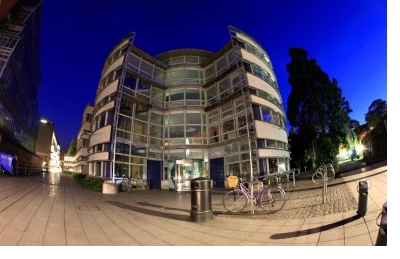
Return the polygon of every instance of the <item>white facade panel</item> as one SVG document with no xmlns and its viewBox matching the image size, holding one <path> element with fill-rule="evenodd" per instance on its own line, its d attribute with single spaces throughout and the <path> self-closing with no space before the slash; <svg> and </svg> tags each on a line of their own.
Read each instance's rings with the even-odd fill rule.
<svg viewBox="0 0 400 259">
<path fill-rule="evenodd" d="M 110 109 L 114 107 L 115 103 L 115 101 L 112 101 L 110 102 L 105 105 L 94 114 L 93 117 L 95 117 L 105 111 Z"/>
<path fill-rule="evenodd" d="M 246 73 L 247 78 L 249 85 L 250 86 L 251 86 L 264 91 L 272 95 L 279 100 L 281 100 L 281 99 L 279 95 L 275 89 L 266 82 L 258 77 L 248 73 Z"/>
<path fill-rule="evenodd" d="M 262 50 L 264 50 L 264 48 L 250 38 L 242 34 L 238 33 L 236 33 L 237 38 L 247 42 L 253 45 L 259 49 Z"/>
<path fill-rule="evenodd" d="M 109 153 L 107 152 L 99 152 L 97 153 L 91 154 L 88 158 L 88 162 L 95 161 L 104 161 L 109 159 Z"/>
<path fill-rule="evenodd" d="M 102 78 L 102 79 L 106 76 L 113 70 L 119 66 L 123 64 L 124 58 L 124 56 L 122 56 L 118 59 L 111 65 L 109 67 L 105 73 L 103 73 Z"/>
<path fill-rule="evenodd" d="M 289 158 L 289 152 L 285 150 L 269 149 L 259 149 L 258 151 L 258 155 L 260 158 L 271 157 L 282 157 Z"/>
<path fill-rule="evenodd" d="M 288 136 L 286 130 L 280 128 L 276 125 L 269 123 L 256 120 L 255 121 L 255 126 L 256 130 L 257 138 L 269 139 L 281 141 L 285 143 L 287 143 L 287 138 Z"/>
<path fill-rule="evenodd" d="M 101 128 L 93 133 L 90 139 L 90 145 L 91 147 L 100 143 L 109 142 L 111 139 L 111 125 L 109 125 L 102 128 Z"/>
<path fill-rule="evenodd" d="M 258 65 L 259 66 L 263 69 L 267 71 L 270 74 L 274 76 L 275 76 L 274 72 L 262 61 L 257 57 L 247 51 L 243 49 L 241 49 L 241 53 L 243 58 Z"/>
<path fill-rule="evenodd" d="M 82 129 L 90 131 L 90 122 L 84 122 L 82 128 Z"/>
<path fill-rule="evenodd" d="M 117 91 L 117 87 L 118 87 L 119 80 L 118 79 L 114 81 L 104 89 L 103 90 L 98 96 L 96 100 L 96 104 L 102 100 L 105 97 Z"/>
<path fill-rule="evenodd" d="M 77 159 L 81 156 L 87 156 L 88 154 L 87 148 L 83 147 L 82 148 L 81 147 L 77 153 L 76 152 L 75 159 Z"/>
</svg>

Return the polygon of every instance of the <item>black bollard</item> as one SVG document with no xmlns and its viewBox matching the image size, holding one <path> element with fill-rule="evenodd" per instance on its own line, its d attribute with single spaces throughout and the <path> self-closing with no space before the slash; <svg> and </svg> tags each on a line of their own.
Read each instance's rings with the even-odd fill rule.
<svg viewBox="0 0 400 259">
<path fill-rule="evenodd" d="M 375 246 L 387 246 L 387 203 L 386 201 L 383 205 L 383 207 L 382 211 L 378 217 L 381 216 L 381 221 L 379 225 L 377 224 L 379 227 L 379 229 L 377 237 Z"/>
<path fill-rule="evenodd" d="M 364 216 L 366 214 L 368 205 L 368 192 L 369 188 L 370 188 L 367 180 L 360 180 L 357 189 L 359 193 L 359 198 L 357 214 L 360 216 Z"/>
</svg>

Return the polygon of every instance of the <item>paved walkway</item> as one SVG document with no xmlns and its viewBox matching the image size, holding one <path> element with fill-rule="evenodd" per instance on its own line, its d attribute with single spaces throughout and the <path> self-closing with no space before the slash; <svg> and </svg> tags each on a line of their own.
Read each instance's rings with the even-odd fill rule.
<svg viewBox="0 0 400 259">
<path fill-rule="evenodd" d="M 379 228 L 376 223 L 377 218 L 387 200 L 387 166 L 385 161 L 377 164 L 373 167 L 351 172 L 339 179 L 335 179 L 328 187 L 327 202 L 322 205 L 322 188 L 316 186 L 309 180 L 297 181 L 295 188 L 291 185 L 283 186 L 287 192 L 287 205 L 277 214 L 267 215 L 258 210 L 252 215 L 249 211 L 236 215 L 227 214 L 222 205 L 223 190 L 212 189 L 212 207 L 214 215 L 212 220 L 202 223 L 195 223 L 190 220 L 191 192 L 180 193 L 166 190 L 155 190 L 109 195 L 82 188 L 71 176 L 59 173 L 47 173 L 42 175 L 20 176 L 16 177 L 0 176 L 0 245 L 5 246 L 375 246 Z M 357 216 L 358 196 L 357 187 L 359 180 L 367 178 L 371 183 L 367 214 L 363 217 Z"/>
</svg>

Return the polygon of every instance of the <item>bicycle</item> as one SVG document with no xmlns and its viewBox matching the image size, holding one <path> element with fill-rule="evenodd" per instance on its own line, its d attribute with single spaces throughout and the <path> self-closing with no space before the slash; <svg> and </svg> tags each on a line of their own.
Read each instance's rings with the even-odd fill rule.
<svg viewBox="0 0 400 259">
<path fill-rule="evenodd" d="M 253 184 L 253 197 L 249 188 L 250 187 L 246 187 L 241 178 L 238 178 L 239 181 L 238 186 L 234 186 L 232 190 L 226 193 L 223 198 L 223 204 L 224 208 L 233 213 L 241 212 L 247 205 L 251 199 L 258 208 L 262 208 L 266 213 L 270 214 L 275 213 L 281 210 L 285 204 L 285 194 L 284 190 L 277 186 L 273 185 L 263 186 L 263 183 L 259 181 L 255 181 L 248 184 Z"/>
<path fill-rule="evenodd" d="M 332 164 L 330 163 L 329 163 L 325 165 L 321 165 L 313 174 L 312 177 L 312 181 L 316 184 L 321 184 L 323 181 L 323 176 L 326 172 L 328 182 L 334 179 L 335 177 L 335 172 Z"/>
<path fill-rule="evenodd" d="M 131 192 L 133 188 L 131 180 L 131 178 L 125 178 L 125 177 L 122 179 L 121 186 L 123 189 L 123 190 L 125 189 L 128 193 L 132 193 Z"/>
</svg>

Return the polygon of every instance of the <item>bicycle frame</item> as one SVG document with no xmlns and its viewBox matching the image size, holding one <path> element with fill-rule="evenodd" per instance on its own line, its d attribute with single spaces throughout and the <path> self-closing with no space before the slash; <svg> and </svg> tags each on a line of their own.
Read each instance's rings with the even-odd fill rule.
<svg viewBox="0 0 400 259">
<path fill-rule="evenodd" d="M 251 190 L 245 186 L 245 185 L 240 179 L 239 186 L 240 187 L 236 187 L 238 189 L 239 189 L 244 192 L 247 198 L 247 199 L 251 199 L 253 201 L 254 205 L 260 206 L 260 198 L 263 191 L 264 190 L 263 187 L 256 191 L 253 190 L 253 194 L 253 196 L 251 196 Z M 232 189 L 235 189 L 235 186 L 234 188 Z M 258 194 L 256 195 L 254 195 L 254 194 Z"/>
</svg>

